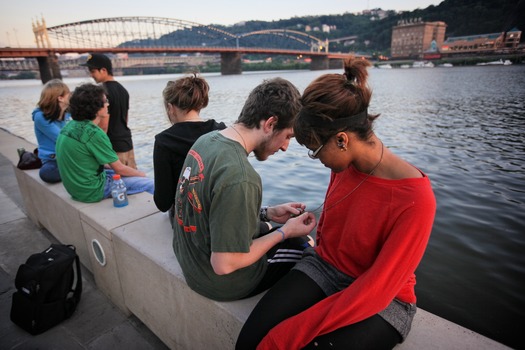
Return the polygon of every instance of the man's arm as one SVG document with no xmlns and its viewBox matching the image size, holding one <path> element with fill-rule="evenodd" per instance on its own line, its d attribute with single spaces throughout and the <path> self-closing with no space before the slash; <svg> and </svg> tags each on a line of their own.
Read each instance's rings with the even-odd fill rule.
<svg viewBox="0 0 525 350">
<path fill-rule="evenodd" d="M 109 165 L 115 172 L 116 173 L 121 175 L 122 176 L 131 176 L 144 177 L 147 175 L 143 172 L 125 165 L 119 160 L 118 160 L 114 162 L 109 164 Z"/>
<path fill-rule="evenodd" d="M 210 261 L 215 273 L 218 275 L 225 275 L 252 264 L 259 260 L 263 255 L 275 245 L 280 242 L 282 238 L 282 234 L 278 230 L 253 240 L 249 253 L 232 253 L 212 252 Z"/>
<path fill-rule="evenodd" d="M 316 222 L 314 214 L 306 212 L 299 216 L 290 220 L 280 229 L 253 240 L 249 253 L 211 252 L 210 262 L 216 274 L 223 275 L 231 273 L 237 270 L 248 266 L 254 263 L 258 260 L 275 245 L 287 238 L 298 237 L 307 235 L 314 229 Z"/>
</svg>

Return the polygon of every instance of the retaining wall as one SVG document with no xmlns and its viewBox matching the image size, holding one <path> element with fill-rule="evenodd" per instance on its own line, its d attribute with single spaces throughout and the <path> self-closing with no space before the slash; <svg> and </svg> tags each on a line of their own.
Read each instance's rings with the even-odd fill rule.
<svg viewBox="0 0 525 350">
<path fill-rule="evenodd" d="M 244 322 L 262 294 L 248 299 L 232 302 L 217 302 L 206 298 L 194 292 L 188 287 L 172 249 L 172 233 L 167 214 L 158 211 L 150 194 L 145 193 L 129 196 L 129 206 L 122 208 L 114 208 L 111 200 L 104 200 L 98 203 L 83 203 L 72 200 L 62 184 L 46 184 L 39 178 L 38 170 L 21 171 L 15 167 L 18 160 L 16 149 L 22 147 L 31 151 L 35 146 L 0 129 L 0 152 L 12 161 L 28 217 L 39 227 L 44 227 L 62 243 L 74 244 L 84 266 L 93 273 L 98 288 L 111 299 L 114 304 L 126 314 L 134 314 L 171 349 L 233 349 L 238 334 Z M 506 349 L 507 347 L 469 330 L 418 308 L 411 332 L 406 341 L 395 349 Z"/>
</svg>

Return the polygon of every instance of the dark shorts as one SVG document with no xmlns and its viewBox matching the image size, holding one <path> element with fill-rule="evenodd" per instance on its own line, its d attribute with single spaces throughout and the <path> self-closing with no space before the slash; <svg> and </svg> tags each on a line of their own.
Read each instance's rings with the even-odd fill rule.
<svg viewBox="0 0 525 350">
<path fill-rule="evenodd" d="M 304 256 L 300 263 L 296 264 L 293 268 L 304 273 L 317 283 L 326 295 L 329 296 L 342 290 L 349 286 L 355 279 L 341 272 L 337 269 L 323 260 L 313 249 L 304 250 Z M 403 340 L 407 337 L 411 327 L 412 321 L 417 309 L 415 304 L 405 303 L 395 299 L 383 311 L 379 312 L 380 316 L 397 330 L 401 336 Z"/>
</svg>

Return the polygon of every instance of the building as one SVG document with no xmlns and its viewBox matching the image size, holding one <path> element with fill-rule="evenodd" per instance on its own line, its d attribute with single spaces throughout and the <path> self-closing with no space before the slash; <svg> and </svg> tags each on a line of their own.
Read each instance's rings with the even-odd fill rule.
<svg viewBox="0 0 525 350">
<path fill-rule="evenodd" d="M 366 10 L 362 11 L 362 14 L 370 16 L 370 20 L 373 21 L 377 20 L 381 20 L 389 16 L 389 12 L 391 11 L 385 11 L 380 8 L 374 8 L 376 9 Z"/>
<path fill-rule="evenodd" d="M 521 31 L 515 28 L 507 32 L 455 37 L 447 38 L 442 47 L 442 53 L 446 55 L 451 54 L 486 53 L 512 51 L 517 49 L 521 38 Z"/>
<path fill-rule="evenodd" d="M 391 45 L 391 57 L 398 59 L 403 58 L 422 59 L 425 53 L 435 47 L 440 48 L 443 44 L 445 36 L 446 26 L 445 22 L 424 22 L 420 19 L 405 20 L 399 21 L 397 26 L 393 27 Z"/>
</svg>

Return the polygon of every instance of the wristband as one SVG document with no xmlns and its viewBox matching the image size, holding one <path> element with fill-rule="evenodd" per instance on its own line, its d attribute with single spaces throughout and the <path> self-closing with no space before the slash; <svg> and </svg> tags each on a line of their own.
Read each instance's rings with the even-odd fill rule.
<svg viewBox="0 0 525 350">
<path fill-rule="evenodd" d="M 281 233 L 282 237 L 282 238 L 281 242 L 284 242 L 285 238 L 285 234 L 283 230 L 280 228 L 279 227 L 276 231 Z"/>
<path fill-rule="evenodd" d="M 260 220 L 264 222 L 268 222 L 270 221 L 267 215 L 268 207 L 269 206 L 264 206 L 260 208 L 259 216 Z"/>
</svg>

